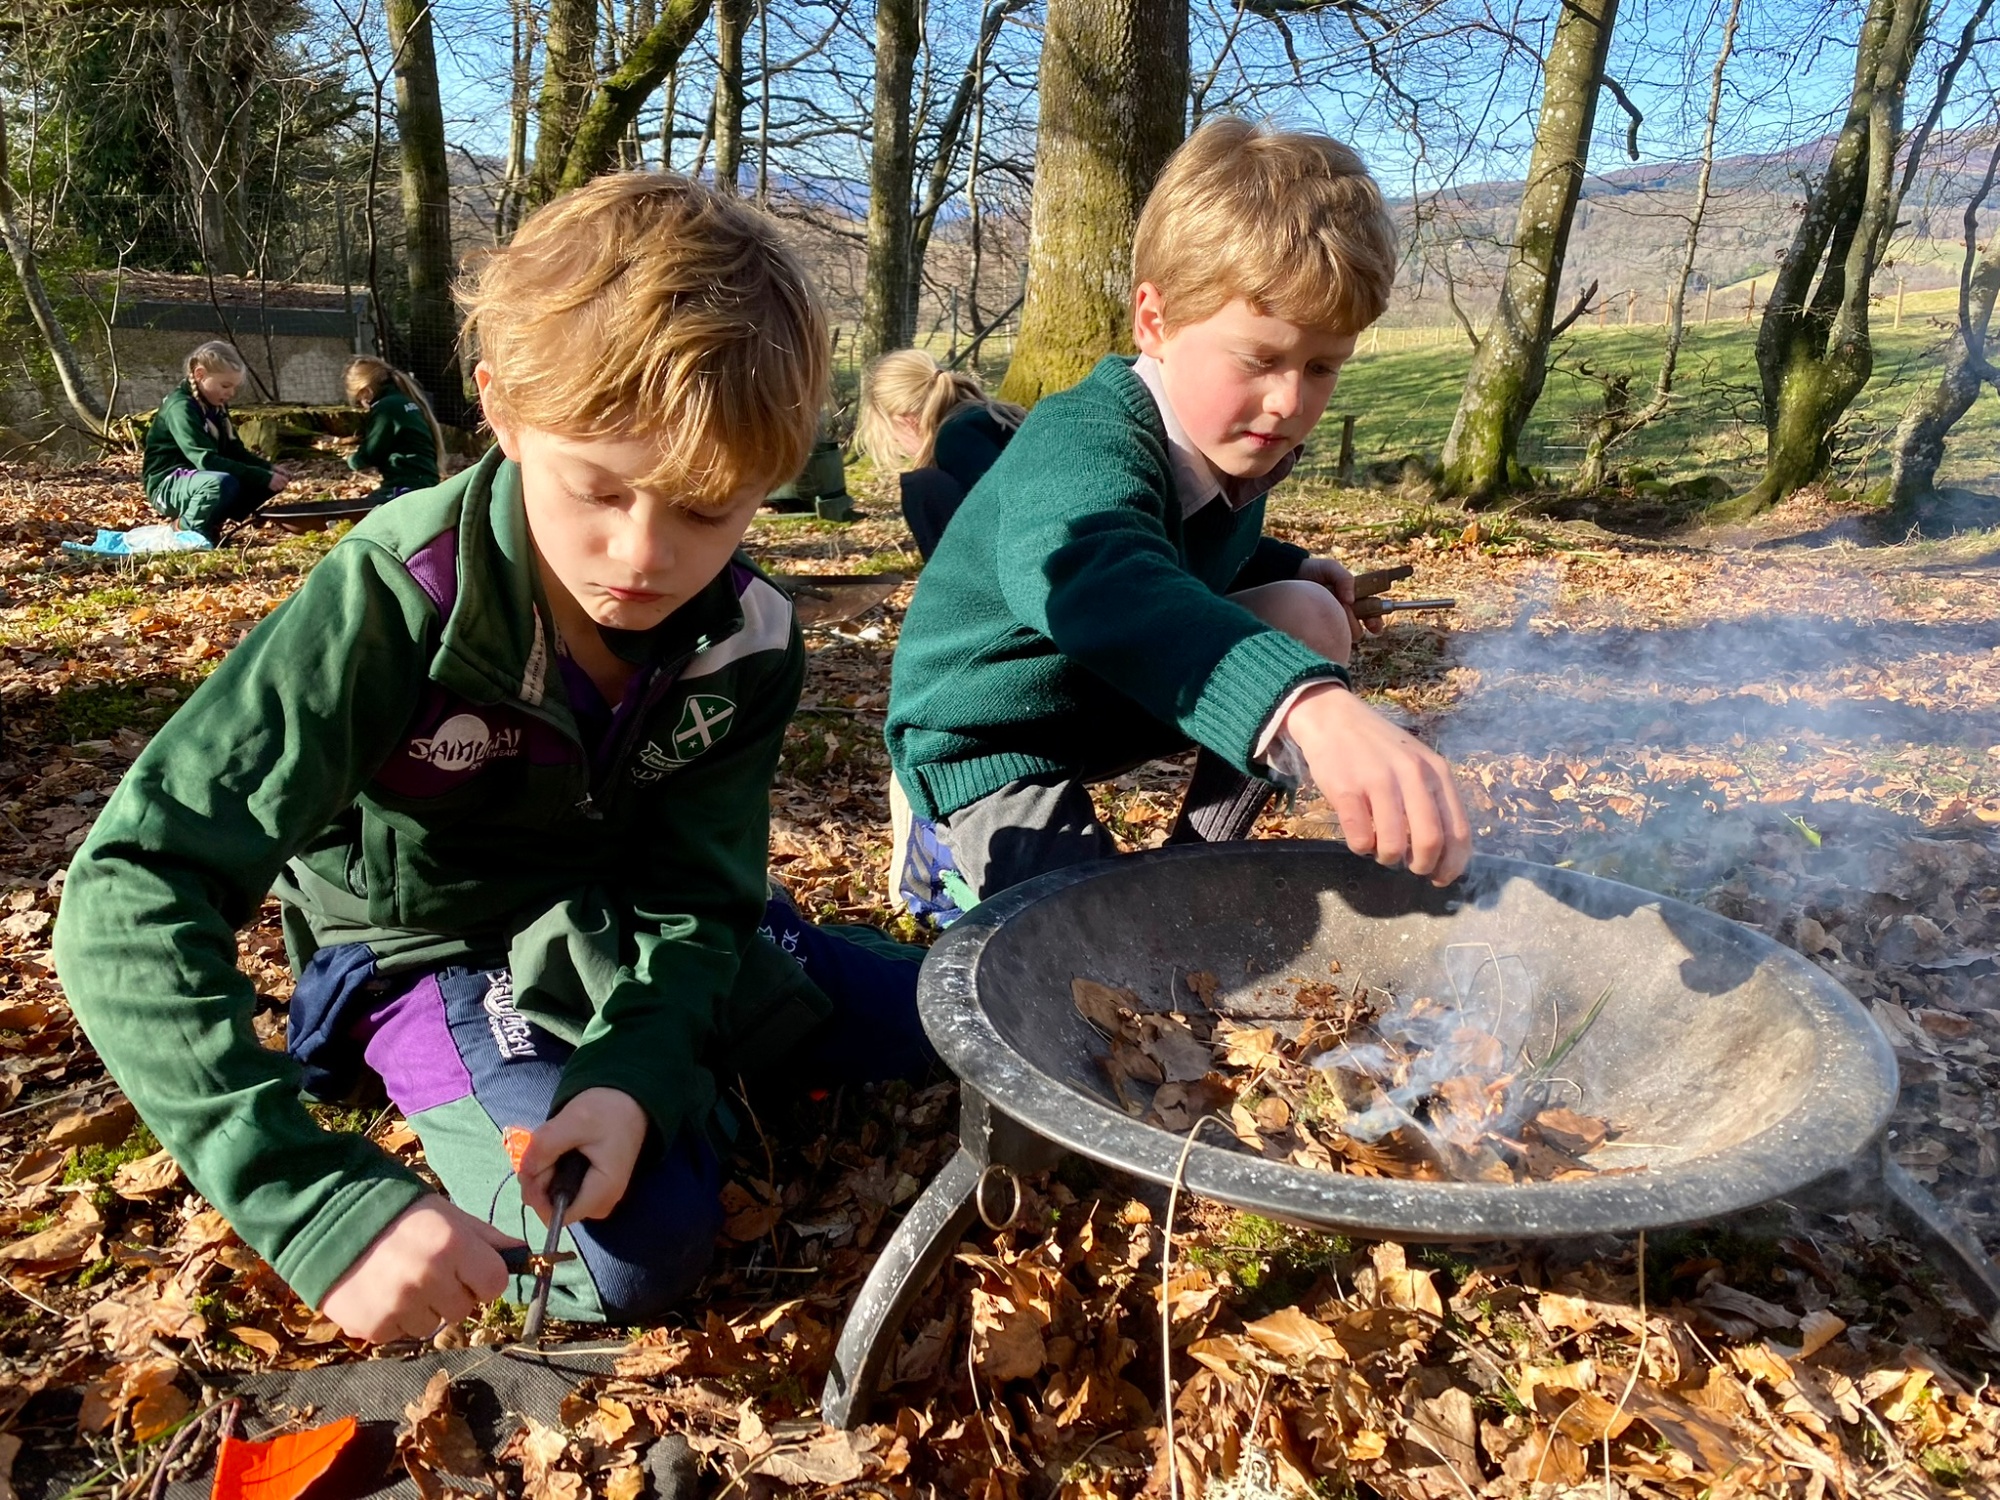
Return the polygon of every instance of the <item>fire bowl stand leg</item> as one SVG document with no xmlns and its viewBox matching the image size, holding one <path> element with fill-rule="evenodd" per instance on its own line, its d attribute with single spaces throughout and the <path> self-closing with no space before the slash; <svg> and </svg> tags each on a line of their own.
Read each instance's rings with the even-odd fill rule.
<svg viewBox="0 0 2000 1500">
<path fill-rule="evenodd" d="M 2000 1340 L 2000 1268 L 1968 1226 L 1892 1158 L 1885 1139 L 1868 1148 L 1848 1171 L 1806 1188 L 1796 1201 L 1834 1215 L 1860 1206 L 1887 1217 L 1895 1229 L 1915 1243 L 1933 1267 L 1963 1294 L 1985 1321 L 1990 1334 Z"/>
<path fill-rule="evenodd" d="M 991 1166 L 1023 1172 L 1046 1170 L 1062 1157 L 1060 1149 L 996 1110 L 969 1085 L 961 1085 L 960 1149 L 917 1199 L 881 1251 L 843 1325 L 822 1397 L 822 1418 L 830 1425 L 847 1430 L 864 1420 L 878 1388 L 910 1303 L 938 1272 L 978 1215 L 981 1178 Z M 988 1211 L 1012 1212 L 1011 1192 L 997 1187 L 989 1195 Z"/>
</svg>

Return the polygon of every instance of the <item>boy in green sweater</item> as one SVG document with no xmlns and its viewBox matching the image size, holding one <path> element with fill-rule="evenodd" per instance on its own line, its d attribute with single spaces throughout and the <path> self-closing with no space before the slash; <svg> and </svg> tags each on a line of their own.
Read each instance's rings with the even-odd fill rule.
<svg viewBox="0 0 2000 1500">
<path fill-rule="evenodd" d="M 920 578 L 895 654 L 887 733 L 898 810 L 896 882 L 913 910 L 946 922 L 973 903 L 1043 871 L 1112 855 L 1116 846 L 1093 812 L 1087 784 L 1194 743 L 1202 748 L 1172 840 L 1244 838 L 1277 784 L 1317 783 L 1353 849 L 1448 884 L 1465 869 L 1470 830 L 1447 762 L 1353 694 L 1346 666 L 1357 630 L 1352 577 L 1341 564 L 1262 535 L 1265 493 L 1291 470 L 1362 330 L 1385 310 L 1396 263 L 1395 238 L 1378 190 L 1350 149 L 1322 136 L 1265 131 L 1236 119 L 1205 124 L 1169 161 L 1144 208 L 1135 237 L 1133 323 L 1138 359 L 1107 357 L 1079 386 L 1041 401 L 959 511 Z"/>
<path fill-rule="evenodd" d="M 735 551 L 764 494 L 804 462 L 826 388 L 829 345 L 821 311 L 772 224 L 748 208 L 668 174 L 618 173 L 553 202 L 486 258 L 464 300 L 483 357 L 475 370 L 498 449 L 470 471 L 376 509 L 224 662 L 136 760 L 71 865 L 53 947 L 70 1004 L 112 1074 L 198 1188 L 301 1295 L 361 1339 L 425 1336 L 510 1288 L 505 1252 L 541 1238 L 555 1163 L 572 1149 L 587 1157 L 549 1310 L 559 1317 L 627 1322 L 653 1318 L 699 1279 L 720 1223 L 717 1082 L 786 1059 L 827 1081 L 908 1073 L 926 1064 L 913 998 L 919 950 L 864 945 L 808 925 L 766 886 L 769 789 L 805 666 L 790 602 Z M 298 1100 L 301 1087 L 336 1100 L 372 1071 L 415 1128 L 448 1199 L 361 1136 L 320 1130 Z M 296 974 L 284 1055 L 259 1046 L 234 933 L 275 890 Z"/>
<path fill-rule="evenodd" d="M 248 371 L 238 350 L 224 341 L 211 341 L 192 350 L 185 362 L 186 380 L 163 399 L 147 430 L 142 469 L 145 494 L 155 509 L 215 543 L 226 523 L 247 518 L 290 483 L 290 474 L 251 451 L 236 435 L 228 411 Z"/>
</svg>

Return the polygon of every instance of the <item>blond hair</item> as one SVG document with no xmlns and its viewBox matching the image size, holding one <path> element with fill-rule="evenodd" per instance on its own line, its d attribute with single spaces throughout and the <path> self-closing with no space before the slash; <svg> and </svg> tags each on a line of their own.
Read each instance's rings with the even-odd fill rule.
<svg viewBox="0 0 2000 1500">
<path fill-rule="evenodd" d="M 1354 150 L 1324 135 L 1268 129 L 1235 117 L 1218 117 L 1201 126 L 1168 160 L 1142 210 L 1135 233 L 1132 282 L 1153 284 L 1161 292 L 1168 330 L 1206 319 L 1238 297 L 1265 313 L 1308 328 L 1358 334 L 1387 308 L 1398 257 L 1395 231 L 1379 190 Z"/>
<path fill-rule="evenodd" d="M 881 467 L 930 467 L 938 430 L 948 418 L 969 405 L 983 406 L 1003 427 L 1017 427 L 1026 414 L 1020 407 L 988 398 L 975 374 L 944 367 L 926 351 L 910 348 L 882 355 L 864 370 L 860 412 L 856 422 L 855 446 Z M 895 425 L 897 418 L 913 418 L 921 440 L 917 449 L 907 453 Z"/>
<path fill-rule="evenodd" d="M 691 508 L 716 511 L 747 487 L 772 488 L 799 473 L 814 441 L 828 384 L 829 341 L 822 311 L 802 269 L 765 216 L 677 175 L 631 171 L 600 177 L 536 210 L 507 246 L 484 252 L 456 293 L 491 379 L 484 396 L 491 417 L 571 437 L 644 436 L 658 440 L 660 461 L 638 486 L 676 495 Z"/>
<path fill-rule="evenodd" d="M 247 362 L 232 344 L 219 340 L 211 340 L 198 346 L 187 355 L 184 363 L 186 375 L 191 384 L 195 381 L 197 370 L 211 374 L 225 371 L 234 373 L 240 377 L 247 375 Z"/>
<path fill-rule="evenodd" d="M 447 448 L 442 428 L 426 395 L 408 374 L 373 356 L 357 355 L 349 363 L 344 373 L 344 388 L 351 403 L 367 408 L 387 389 L 393 386 L 415 405 L 423 416 L 433 439 L 438 474 L 442 477 L 447 467 Z"/>
</svg>

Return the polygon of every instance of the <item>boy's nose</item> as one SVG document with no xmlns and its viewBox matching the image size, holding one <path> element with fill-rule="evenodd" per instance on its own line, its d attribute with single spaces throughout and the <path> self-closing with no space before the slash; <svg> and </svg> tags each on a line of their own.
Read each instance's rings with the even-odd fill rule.
<svg viewBox="0 0 2000 1500">
<path fill-rule="evenodd" d="M 643 511 L 635 510 L 615 537 L 612 547 L 613 559 L 644 578 L 670 571 L 675 552 L 671 530 L 663 514 L 649 507 Z"/>
<path fill-rule="evenodd" d="M 1303 379 L 1298 371 L 1286 371 L 1274 376 L 1266 389 L 1264 405 L 1267 412 L 1282 419 L 1295 415 L 1301 409 L 1303 400 Z"/>
</svg>

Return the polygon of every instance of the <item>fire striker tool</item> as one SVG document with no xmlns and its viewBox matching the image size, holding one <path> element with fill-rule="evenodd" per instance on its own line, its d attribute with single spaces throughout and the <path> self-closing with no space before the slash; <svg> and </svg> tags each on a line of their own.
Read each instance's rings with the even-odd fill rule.
<svg viewBox="0 0 2000 1500">
<path fill-rule="evenodd" d="M 1355 606 L 1356 617 L 1363 619 L 1377 618 L 1390 613 L 1408 611 L 1441 611 L 1454 609 L 1457 603 L 1454 598 L 1408 599 L 1390 599 L 1369 597 L 1358 600 Z"/>
<path fill-rule="evenodd" d="M 530 1257 L 536 1276 L 533 1292 L 521 1331 L 520 1342 L 538 1347 L 556 1265 L 571 1256 L 557 1252 L 567 1213 L 588 1172 L 589 1160 L 582 1152 L 573 1150 L 564 1154 L 556 1163 L 550 1189 L 551 1213 L 543 1253 L 538 1257 Z"/>
<path fill-rule="evenodd" d="M 1355 598 L 1359 600 L 1366 599 L 1382 594 L 1390 587 L 1413 576 L 1415 570 L 1412 565 L 1399 565 L 1389 568 L 1365 571 L 1355 575 Z"/>
</svg>

